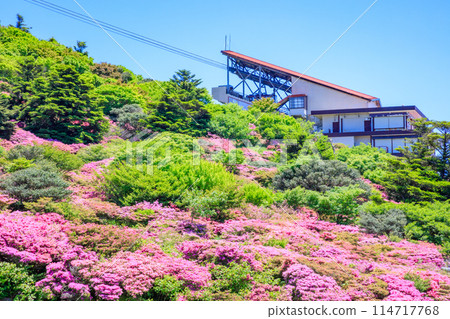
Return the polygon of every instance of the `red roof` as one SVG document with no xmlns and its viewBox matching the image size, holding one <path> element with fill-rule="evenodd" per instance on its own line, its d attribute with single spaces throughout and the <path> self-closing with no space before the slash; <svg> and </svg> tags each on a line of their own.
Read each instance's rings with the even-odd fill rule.
<svg viewBox="0 0 450 319">
<path fill-rule="evenodd" d="M 272 70 L 295 77 L 301 78 L 301 79 L 334 89 L 342 92 L 362 98 L 368 100 L 374 100 L 378 99 L 378 98 L 346 88 L 306 75 L 284 68 L 250 57 L 239 53 L 227 50 L 220 51 L 225 55 L 248 62 L 265 67 Z"/>
</svg>

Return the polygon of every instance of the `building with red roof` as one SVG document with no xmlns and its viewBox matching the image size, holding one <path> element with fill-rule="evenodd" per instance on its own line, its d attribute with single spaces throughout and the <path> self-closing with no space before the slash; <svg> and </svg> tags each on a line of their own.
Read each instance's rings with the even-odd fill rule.
<svg viewBox="0 0 450 319">
<path fill-rule="evenodd" d="M 272 97 L 279 105 L 279 111 L 295 117 L 303 117 L 316 123 L 315 128 L 329 136 L 333 143 L 341 143 L 351 147 L 363 143 L 384 149 L 390 153 L 398 153 L 395 148 L 408 145 L 416 136 L 411 125 L 411 119 L 426 117 L 416 106 L 404 106 L 382 107 L 379 98 L 334 84 L 235 52 L 229 50 L 221 51 L 227 58 L 227 84 L 212 89 L 213 98 L 223 103 L 237 103 L 245 109 L 255 100 L 266 97 Z M 238 84 L 230 85 L 231 77 L 236 77 Z"/>
</svg>

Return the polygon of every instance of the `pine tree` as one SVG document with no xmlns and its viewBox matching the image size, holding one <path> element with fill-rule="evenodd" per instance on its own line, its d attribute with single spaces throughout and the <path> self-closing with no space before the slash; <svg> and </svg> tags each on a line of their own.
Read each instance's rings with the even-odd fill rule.
<svg viewBox="0 0 450 319">
<path fill-rule="evenodd" d="M 80 77 L 80 75 L 72 66 L 62 65 L 58 65 L 54 71 L 50 72 L 48 78 L 40 77 L 34 80 L 31 86 L 31 94 L 26 98 L 25 106 L 21 111 L 19 115 L 20 120 L 25 121 L 27 129 L 44 138 L 55 139 L 65 143 L 87 143 L 98 142 L 107 128 L 107 123 L 100 108 L 90 93 L 92 86 Z"/>
</svg>

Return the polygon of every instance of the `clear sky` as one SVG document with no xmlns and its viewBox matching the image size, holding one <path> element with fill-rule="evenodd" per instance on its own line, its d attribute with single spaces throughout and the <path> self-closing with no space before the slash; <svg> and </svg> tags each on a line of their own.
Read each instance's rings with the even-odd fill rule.
<svg viewBox="0 0 450 319">
<path fill-rule="evenodd" d="M 224 35 L 232 34 L 231 50 L 300 72 L 305 70 L 374 0 L 228 0 L 224 1 L 182 0 L 149 1 L 145 0 L 76 0 L 95 18 L 215 60 L 226 61 L 220 52 L 224 47 Z M 404 105 L 417 105 L 430 119 L 450 121 L 450 104 L 448 100 L 450 89 L 450 0 L 379 0 L 365 16 L 320 60 L 308 71 L 308 75 L 380 98 L 383 106 Z M 87 42 L 89 55 L 97 62 L 105 61 L 123 65 L 140 74 L 145 74 L 102 30 L 46 10 L 21 0 L 0 0 L 0 22 L 4 25 L 15 23 L 17 13 L 23 14 L 27 25 L 32 27 L 31 33 L 42 39 L 48 39 L 53 36 L 61 43 L 72 46 L 79 40 Z M 226 83 L 226 72 L 113 34 L 116 39 L 139 61 L 154 79 L 166 80 L 178 69 L 189 69 L 203 80 L 203 85 L 208 88 Z M 83 13 L 73 0 L 48 0 L 78 12 Z"/>
</svg>

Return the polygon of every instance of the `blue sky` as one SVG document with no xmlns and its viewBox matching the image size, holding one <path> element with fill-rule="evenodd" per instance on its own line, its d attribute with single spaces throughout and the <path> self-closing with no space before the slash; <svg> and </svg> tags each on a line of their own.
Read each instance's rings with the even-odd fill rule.
<svg viewBox="0 0 450 319">
<path fill-rule="evenodd" d="M 225 1 L 175 0 L 158 1 L 132 0 L 76 0 L 93 16 L 98 19 L 206 57 L 225 62 L 225 58 L 219 53 L 224 47 L 224 35 L 232 34 L 231 49 L 250 56 L 297 71 L 303 72 L 374 0 L 313 0 L 245 1 L 229 0 Z M 379 0 L 365 16 L 320 60 L 306 74 L 380 98 L 383 106 L 402 105 L 417 105 L 429 118 L 439 120 L 450 120 L 450 104 L 447 96 L 450 92 L 450 21 L 449 17 L 450 1 L 442 0 L 425 1 L 419 0 Z M 98 62 L 121 64 L 140 74 L 145 73 L 101 30 L 46 10 L 21 0 L 2 2 L 0 14 L 0 21 L 2 25 L 15 24 L 15 14 L 21 12 L 34 35 L 42 39 L 53 37 L 65 45 L 74 45 L 78 39 L 87 42 L 89 54 Z M 148 72 L 155 79 L 166 80 L 178 69 L 187 68 L 203 80 L 203 85 L 208 88 L 226 83 L 226 72 L 119 36 L 113 35 Z M 83 13 L 73 0 L 48 0 L 78 12 Z"/>
</svg>

